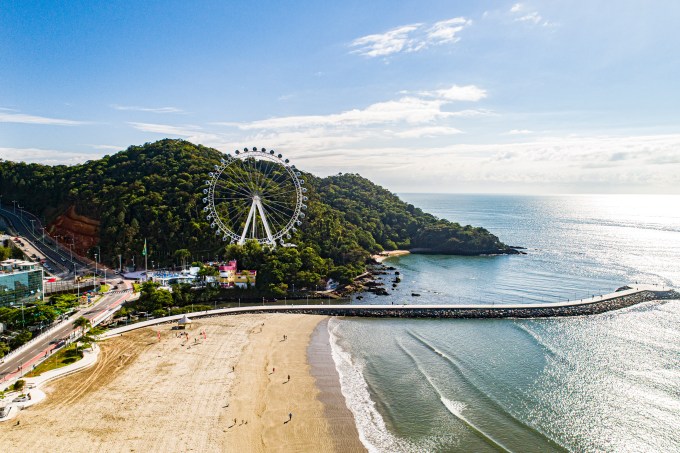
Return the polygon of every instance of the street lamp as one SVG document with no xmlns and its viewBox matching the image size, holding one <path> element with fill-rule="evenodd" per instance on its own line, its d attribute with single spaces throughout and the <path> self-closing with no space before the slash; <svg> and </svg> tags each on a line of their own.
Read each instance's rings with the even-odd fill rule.
<svg viewBox="0 0 680 453">
<path fill-rule="evenodd" d="M 97 262 L 98 254 L 95 253 L 94 255 L 95 257 L 95 268 L 94 281 L 94 285 L 96 289 L 97 275 Z"/>
<path fill-rule="evenodd" d="M 16 214 L 16 204 L 19 202 L 15 200 L 12 200 L 13 205 L 14 203 L 13 213 Z"/>
</svg>

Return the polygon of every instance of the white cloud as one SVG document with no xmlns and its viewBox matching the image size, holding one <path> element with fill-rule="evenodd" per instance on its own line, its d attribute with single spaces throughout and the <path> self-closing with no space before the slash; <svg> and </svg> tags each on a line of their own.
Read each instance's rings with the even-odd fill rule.
<svg viewBox="0 0 680 453">
<path fill-rule="evenodd" d="M 455 135 L 463 133 L 460 129 L 444 126 L 431 126 L 429 127 L 422 127 L 402 130 L 393 133 L 395 136 L 401 138 L 416 138 L 431 137 L 449 135 Z"/>
<path fill-rule="evenodd" d="M 419 28 L 422 24 L 415 24 L 398 27 L 381 34 L 374 34 L 355 39 L 350 45 L 356 48 L 353 52 L 364 56 L 371 57 L 385 56 L 405 50 L 410 52 L 415 48 L 416 44 L 408 35 Z"/>
<path fill-rule="evenodd" d="M 48 125 L 67 126 L 73 126 L 87 124 L 87 122 L 53 118 L 32 115 L 17 113 L 8 113 L 0 112 L 0 123 L 11 123 L 34 124 Z"/>
<path fill-rule="evenodd" d="M 509 131 L 508 130 L 507 134 L 512 135 L 524 135 L 531 134 L 534 132 L 533 131 L 525 129 L 513 129 Z"/>
<path fill-rule="evenodd" d="M 536 25 L 540 25 L 546 27 L 554 26 L 555 24 L 549 21 L 544 19 L 539 12 L 535 10 L 531 11 L 526 8 L 524 4 L 520 3 L 517 3 L 512 6 L 510 10 L 510 14 L 514 17 L 514 21 L 520 22 L 531 23 Z"/>
<path fill-rule="evenodd" d="M 201 128 L 197 126 L 178 126 L 161 124 L 149 123 L 129 122 L 129 124 L 138 130 L 145 132 L 151 132 L 171 136 L 184 137 L 193 135 L 200 132 Z"/>
<path fill-rule="evenodd" d="M 124 149 L 127 148 L 123 146 L 109 145 L 93 144 L 89 144 L 85 146 L 88 146 L 94 149 L 101 150 L 119 151 Z"/>
<path fill-rule="evenodd" d="M 267 129 L 290 128 L 301 128 L 313 126 L 332 126 L 371 125 L 396 122 L 421 123 L 433 121 L 450 115 L 450 113 L 442 111 L 441 107 L 444 103 L 440 100 L 427 100 L 415 97 L 408 96 L 395 100 L 381 102 L 370 105 L 364 109 L 355 109 L 335 114 L 323 115 L 292 116 L 251 122 L 237 125 L 241 129 Z"/>
<path fill-rule="evenodd" d="M 118 110 L 125 111 L 135 111 L 157 113 L 185 113 L 184 110 L 174 107 L 163 107 L 155 108 L 149 107 L 131 106 L 127 106 L 112 104 L 111 108 Z"/>
<path fill-rule="evenodd" d="M 83 153 L 66 151 L 49 149 L 31 148 L 22 148 L 0 147 L 0 154 L 3 159 L 16 162 L 37 163 L 48 165 L 57 165 L 62 164 L 69 165 L 81 163 L 90 160 L 99 158 L 104 155 L 100 153 Z"/>
<path fill-rule="evenodd" d="M 355 39 L 349 46 L 355 49 L 351 52 L 368 57 L 383 57 L 402 52 L 416 52 L 432 46 L 459 42 L 459 33 L 473 22 L 463 17 L 458 17 L 434 23 L 429 27 L 421 23 L 411 24 L 398 27 L 381 34 L 372 34 Z"/>
<path fill-rule="evenodd" d="M 528 22 L 532 22 L 535 24 L 539 24 L 541 23 L 543 19 L 541 15 L 536 12 L 532 12 L 526 15 L 522 16 L 521 16 L 515 19 L 517 21 Z"/>
<path fill-rule="evenodd" d="M 414 190 L 427 192 L 476 191 L 506 192 L 510 190 L 528 191 L 580 192 L 609 187 L 621 191 L 643 191 L 680 192 L 680 135 L 632 136 L 547 137 L 522 143 L 450 144 L 437 147 L 428 142 L 426 146 L 371 146 L 365 142 L 334 149 L 332 153 L 310 153 L 304 160 L 305 169 L 324 174 L 350 171 L 360 173 L 395 190 Z"/>
<path fill-rule="evenodd" d="M 222 137 L 216 134 L 204 131 L 201 127 L 192 125 L 182 125 L 178 126 L 172 125 L 150 123 L 128 122 L 132 127 L 143 132 L 148 132 L 161 135 L 169 138 L 174 137 L 183 137 L 192 142 L 204 144 L 207 142 L 213 142 L 221 139 Z"/>
<path fill-rule="evenodd" d="M 300 129 L 316 127 L 334 127 L 369 126 L 392 123 L 425 124 L 448 118 L 487 115 L 491 112 L 484 110 L 447 111 L 442 108 L 453 101 L 478 101 L 486 97 L 486 90 L 473 85 L 462 86 L 454 85 L 449 88 L 411 94 L 403 91 L 403 96 L 397 99 L 374 103 L 362 109 L 353 109 L 338 113 L 332 113 L 324 115 L 301 115 L 258 120 L 246 123 L 231 122 L 213 123 L 217 125 L 235 127 L 241 130 L 288 129 Z M 145 124 L 147 130 L 151 126 L 158 126 Z"/>
<path fill-rule="evenodd" d="M 468 101 L 475 102 L 487 97 L 487 91 L 474 85 L 469 85 L 463 86 L 453 85 L 452 87 L 429 92 L 425 92 L 422 94 L 438 97 L 450 101 Z"/>
<path fill-rule="evenodd" d="M 434 24 L 427 32 L 427 42 L 430 44 L 440 44 L 459 41 L 461 39 L 457 36 L 465 27 L 471 24 L 471 21 L 462 17 L 458 17 L 452 19 L 441 21 Z"/>
</svg>

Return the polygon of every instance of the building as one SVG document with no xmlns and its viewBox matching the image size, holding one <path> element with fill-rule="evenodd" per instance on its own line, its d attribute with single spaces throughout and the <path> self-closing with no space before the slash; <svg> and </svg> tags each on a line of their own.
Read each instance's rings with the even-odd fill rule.
<svg viewBox="0 0 680 453">
<path fill-rule="evenodd" d="M 232 259 L 228 264 L 224 265 L 225 264 L 219 265 L 219 279 L 220 285 L 224 288 L 230 288 L 234 286 L 234 277 L 237 272 L 237 261 Z"/>
<path fill-rule="evenodd" d="M 233 284 L 235 287 L 242 288 L 254 287 L 256 283 L 256 279 L 257 271 L 251 270 L 243 270 L 236 273 L 233 278 Z"/>
<path fill-rule="evenodd" d="M 220 286 L 224 288 L 235 288 L 233 287 L 246 288 L 255 286 L 257 271 L 251 270 L 244 270 L 238 271 L 237 262 L 235 259 L 226 264 L 219 265 L 219 278 Z"/>
<path fill-rule="evenodd" d="M 0 306 L 13 306 L 35 302 L 43 299 L 44 295 L 43 277 L 43 270 L 37 264 L 32 262 L 14 259 L 10 259 L 0 262 Z"/>
</svg>

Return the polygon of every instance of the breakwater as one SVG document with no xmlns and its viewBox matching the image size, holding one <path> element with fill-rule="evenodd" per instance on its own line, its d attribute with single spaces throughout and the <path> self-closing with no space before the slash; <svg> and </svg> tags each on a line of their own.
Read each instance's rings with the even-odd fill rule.
<svg viewBox="0 0 680 453">
<path fill-rule="evenodd" d="M 680 299 L 680 293 L 670 288 L 666 289 L 650 285 L 639 285 L 635 288 L 623 289 L 613 293 L 576 301 L 545 304 L 510 304 L 494 305 L 488 304 L 464 305 L 269 305 L 227 308 L 197 312 L 186 314 L 192 319 L 199 319 L 205 317 L 267 312 L 276 313 L 290 313 L 350 317 L 403 318 L 466 318 L 470 319 L 495 318 L 538 318 L 592 315 L 612 311 L 655 300 L 663 300 Z M 175 315 L 151 320 L 112 329 L 102 336 L 107 337 L 139 328 L 177 321 L 185 315 Z"/>
<path fill-rule="evenodd" d="M 419 318 L 536 318 L 592 315 L 620 309 L 641 303 L 655 300 L 680 299 L 680 293 L 673 291 L 655 291 L 643 290 L 630 294 L 599 296 L 583 301 L 570 303 L 548 304 L 500 305 L 363 305 L 337 305 L 291 306 L 249 307 L 238 312 L 256 312 L 297 313 L 333 316 L 366 317 Z"/>
</svg>

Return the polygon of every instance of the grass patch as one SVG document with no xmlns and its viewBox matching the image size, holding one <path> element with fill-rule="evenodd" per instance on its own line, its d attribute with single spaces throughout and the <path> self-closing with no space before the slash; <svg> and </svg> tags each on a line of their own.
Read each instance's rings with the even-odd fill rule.
<svg viewBox="0 0 680 453">
<path fill-rule="evenodd" d="M 106 284 L 102 284 L 101 286 L 100 284 L 99 292 L 104 293 L 109 291 L 110 287 L 110 285 Z"/>
<path fill-rule="evenodd" d="M 133 283 L 133 290 L 135 293 L 140 292 L 141 288 L 141 284 L 137 283 Z"/>
<path fill-rule="evenodd" d="M 82 348 L 77 351 L 75 345 L 71 345 L 66 348 L 64 348 L 54 354 L 30 372 L 25 375 L 28 377 L 35 377 L 45 372 L 66 366 L 79 360 L 83 357 Z"/>
</svg>

